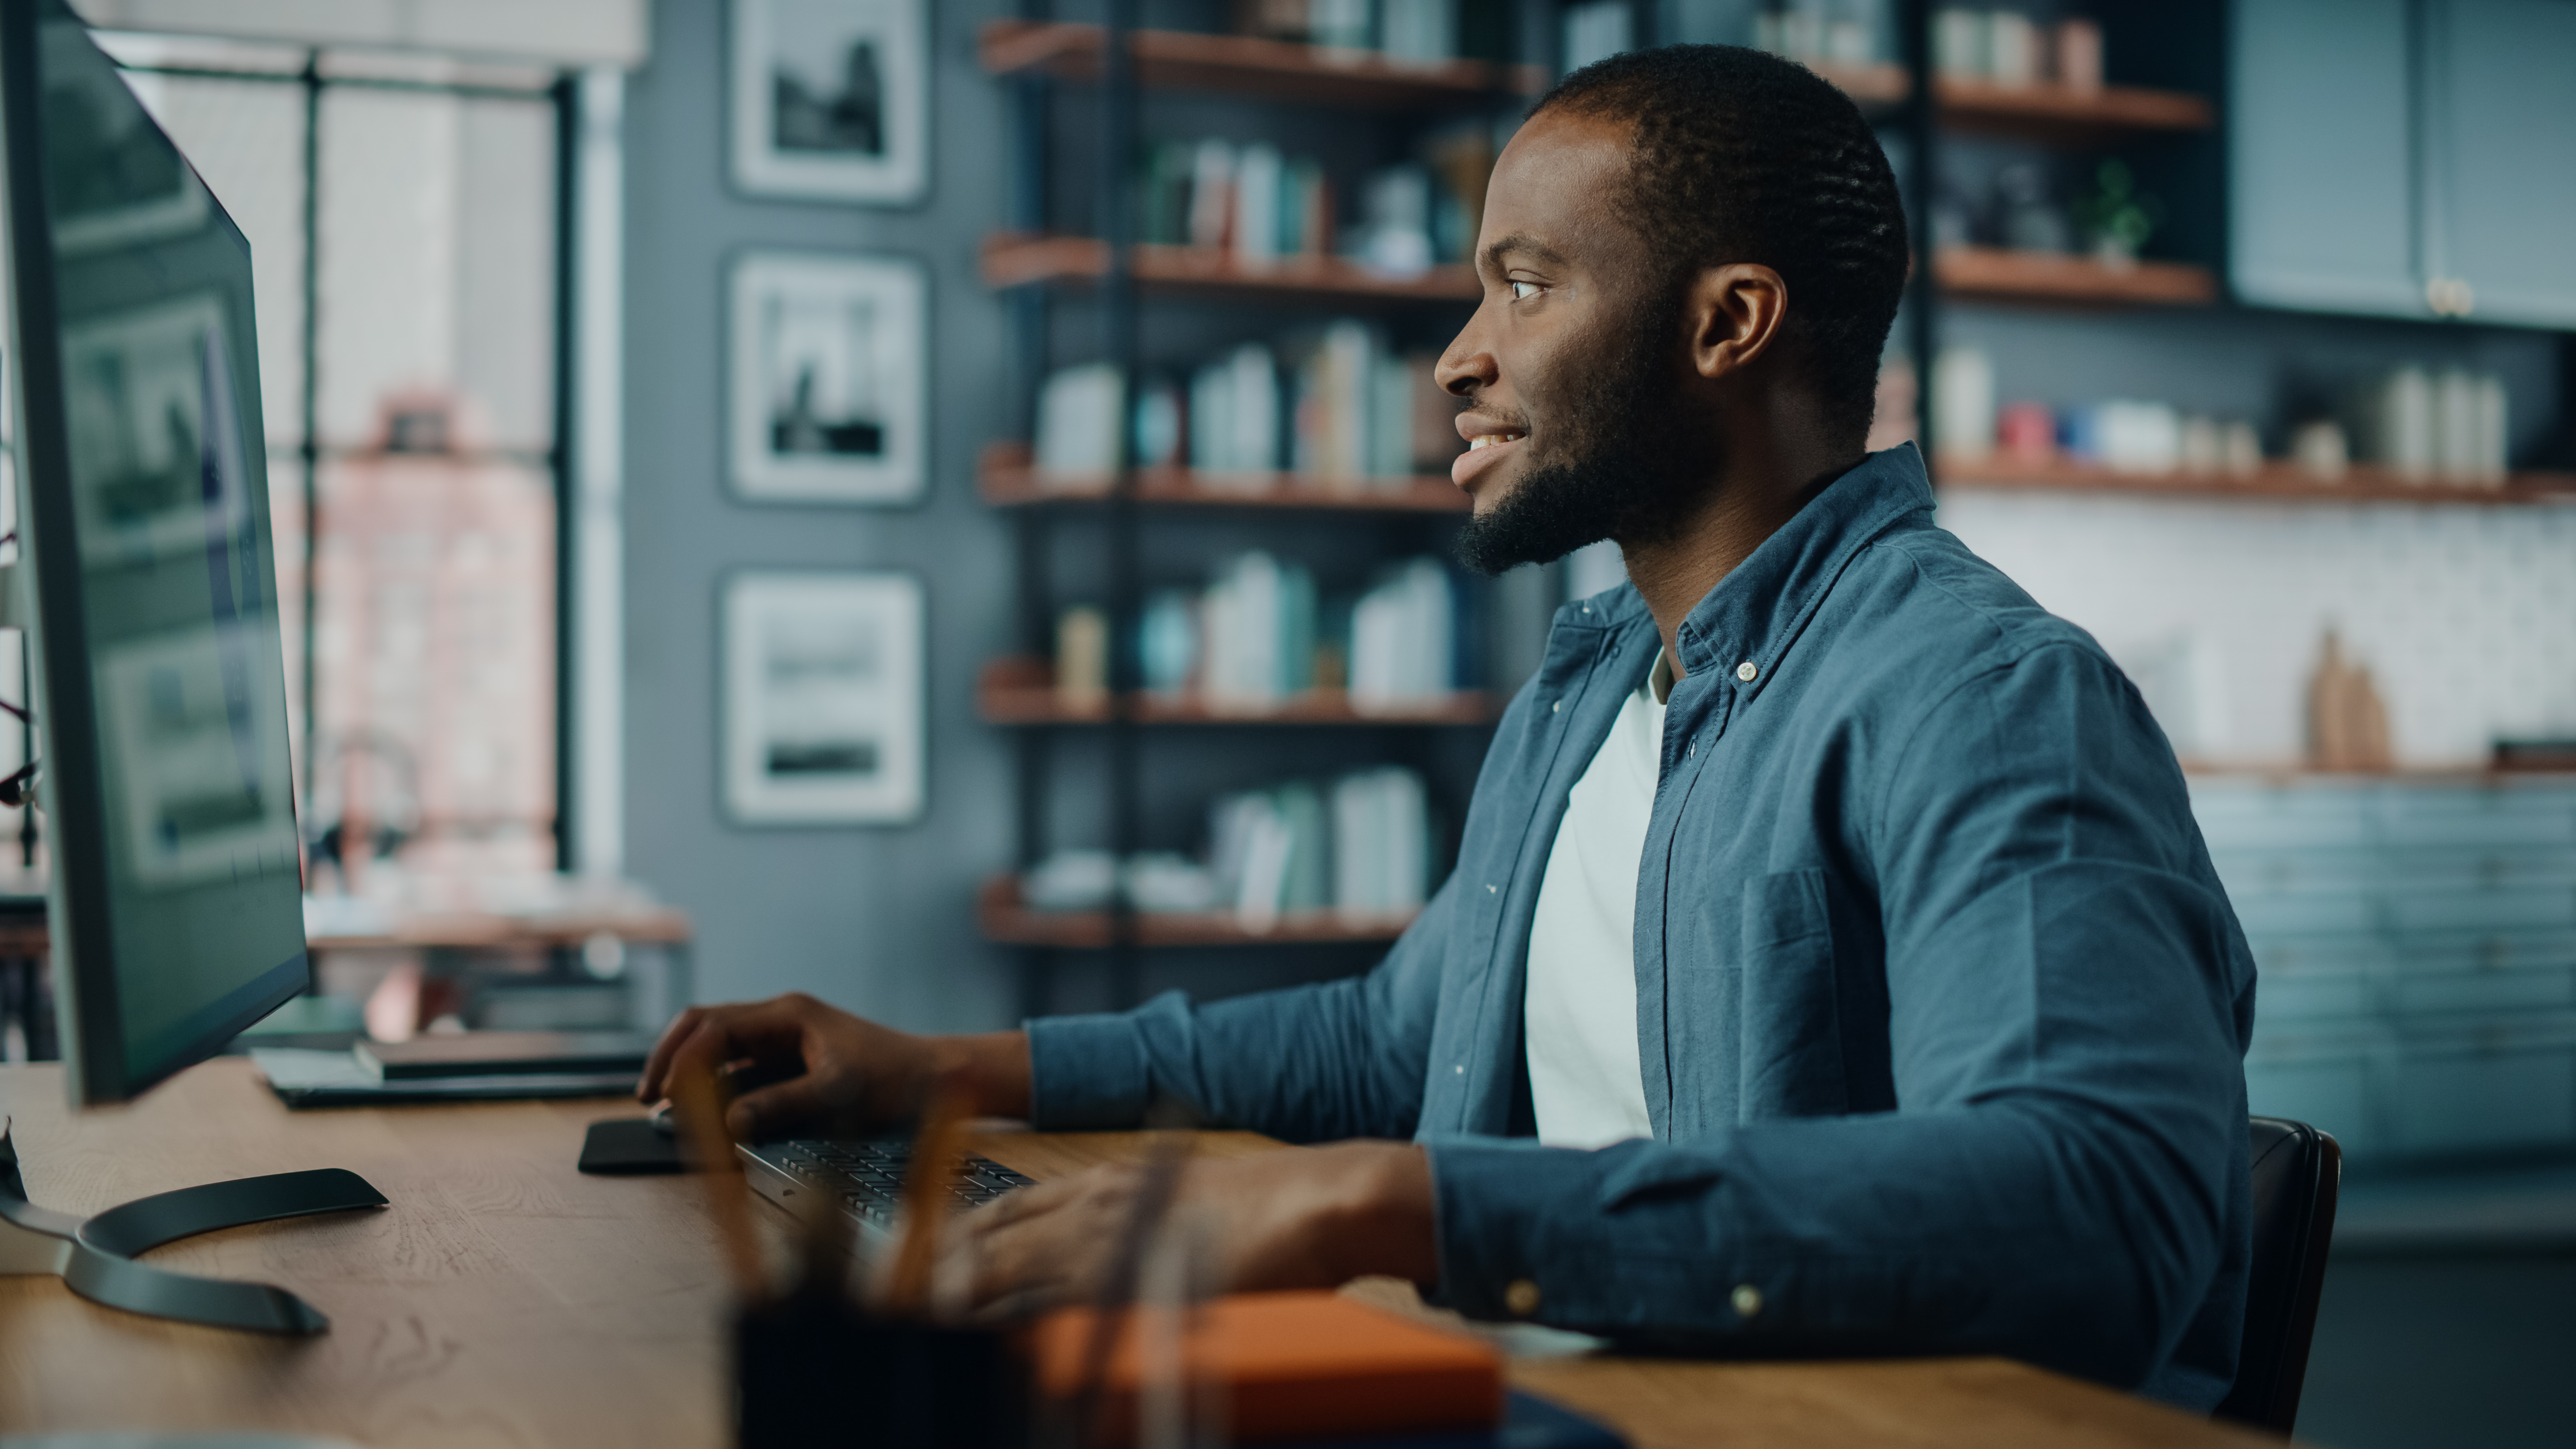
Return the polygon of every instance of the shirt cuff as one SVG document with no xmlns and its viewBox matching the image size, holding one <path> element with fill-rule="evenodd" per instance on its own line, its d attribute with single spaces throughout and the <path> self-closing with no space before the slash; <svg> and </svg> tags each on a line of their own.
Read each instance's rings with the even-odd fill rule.
<svg viewBox="0 0 2576 1449">
<path fill-rule="evenodd" d="M 1434 1300 L 1474 1319 L 1562 1319 L 1560 1311 L 1593 1294 L 1580 1280 L 1587 1266 L 1548 1249 L 1551 1231 L 1596 1215 L 1585 1154 L 1487 1138 L 1427 1138 L 1422 1141 L 1432 1171 L 1439 1278 Z"/>
<path fill-rule="evenodd" d="M 1147 1060 L 1132 1020 L 1127 1014 L 1093 1014 L 1034 1019 L 1024 1023 L 1031 1056 L 1031 1124 L 1038 1130 L 1088 1130 L 1131 1127 L 1143 1118 L 1149 1087 Z"/>
</svg>

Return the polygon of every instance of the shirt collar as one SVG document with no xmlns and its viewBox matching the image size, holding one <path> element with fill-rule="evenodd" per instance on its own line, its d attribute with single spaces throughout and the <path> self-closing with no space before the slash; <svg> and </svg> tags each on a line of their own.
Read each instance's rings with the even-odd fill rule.
<svg viewBox="0 0 2576 1449">
<path fill-rule="evenodd" d="M 1772 671 L 1845 566 L 1861 548 L 1902 521 L 1933 509 L 1933 498 L 1920 455 L 1910 442 L 1871 455 L 1824 487 L 1698 603 L 1676 632 L 1680 661 L 1688 676 L 1714 675 L 1749 695 L 1768 682 Z"/>
</svg>

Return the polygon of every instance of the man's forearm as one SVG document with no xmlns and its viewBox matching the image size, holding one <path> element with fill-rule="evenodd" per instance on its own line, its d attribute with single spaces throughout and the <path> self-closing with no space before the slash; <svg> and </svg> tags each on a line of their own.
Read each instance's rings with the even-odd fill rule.
<svg viewBox="0 0 2576 1449">
<path fill-rule="evenodd" d="M 1349 1182 L 1347 1206 L 1331 1220 L 1332 1238 L 1343 1259 L 1332 1276 L 1338 1281 L 1374 1273 L 1400 1277 L 1422 1285 L 1432 1285 L 1438 1278 L 1436 1198 L 1428 1154 L 1413 1143 L 1350 1143 L 1321 1151 L 1345 1156 Z"/>
</svg>

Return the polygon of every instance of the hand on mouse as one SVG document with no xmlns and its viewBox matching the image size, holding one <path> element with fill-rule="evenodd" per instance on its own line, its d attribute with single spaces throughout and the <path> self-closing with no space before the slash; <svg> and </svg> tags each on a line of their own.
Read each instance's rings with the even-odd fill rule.
<svg viewBox="0 0 2576 1449">
<path fill-rule="evenodd" d="M 728 1110 L 727 1127 L 738 1140 L 863 1133 L 914 1115 L 930 1083 L 952 1076 L 969 1091 L 977 1115 L 1023 1117 L 1028 1111 L 1030 1061 L 1025 1033 L 1014 1031 L 968 1036 L 922 1036 L 892 1030 L 834 1008 L 799 992 L 762 1002 L 691 1008 L 673 1022 L 656 1045 L 639 1080 L 638 1097 L 649 1103 L 664 1097 L 676 1070 L 728 1071 L 737 1082 L 767 1083 L 743 1092 Z"/>
</svg>

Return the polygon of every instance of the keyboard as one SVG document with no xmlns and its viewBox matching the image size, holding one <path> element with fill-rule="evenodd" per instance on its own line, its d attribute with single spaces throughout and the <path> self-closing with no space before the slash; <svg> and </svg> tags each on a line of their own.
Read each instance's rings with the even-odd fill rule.
<svg viewBox="0 0 2576 1449">
<path fill-rule="evenodd" d="M 764 1195 L 793 1211 L 803 1212 L 816 1194 L 832 1201 L 869 1236 L 888 1236 L 903 1196 L 912 1147 L 907 1139 L 840 1141 L 799 1139 L 738 1148 L 750 1181 Z M 962 1160 L 960 1175 L 948 1189 L 960 1207 L 978 1206 L 1033 1180 L 985 1157 L 970 1155 Z"/>
</svg>

